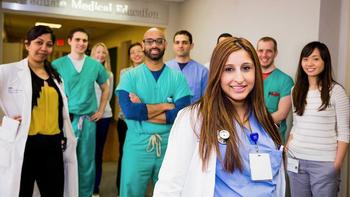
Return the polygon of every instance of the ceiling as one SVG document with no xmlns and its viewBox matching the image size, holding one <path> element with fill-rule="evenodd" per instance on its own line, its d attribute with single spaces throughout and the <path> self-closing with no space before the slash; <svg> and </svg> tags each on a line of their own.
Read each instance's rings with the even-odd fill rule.
<svg viewBox="0 0 350 197">
<path fill-rule="evenodd" d="M 25 15 L 21 15 L 9 13 L 5 13 L 4 16 L 4 29 L 6 33 L 6 40 L 9 42 L 20 42 L 24 40 L 26 32 L 32 27 L 34 26 L 35 22 L 39 22 L 58 23 L 63 25 L 60 29 L 53 29 L 56 36 L 55 38 L 66 39 L 69 30 L 73 28 L 82 26 L 89 34 L 89 39 L 92 40 L 99 37 L 126 26 L 128 25 L 98 22 L 77 20 L 57 18 L 52 18 L 39 16 Z"/>
</svg>

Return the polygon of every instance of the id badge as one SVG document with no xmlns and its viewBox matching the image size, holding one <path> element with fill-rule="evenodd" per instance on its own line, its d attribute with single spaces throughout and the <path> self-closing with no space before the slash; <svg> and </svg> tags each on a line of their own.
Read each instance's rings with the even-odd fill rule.
<svg viewBox="0 0 350 197">
<path fill-rule="evenodd" d="M 272 180 L 272 169 L 270 159 L 270 157 L 268 153 L 250 153 L 249 156 L 250 166 L 251 174 L 251 178 L 254 182 L 255 181 Z"/>
<path fill-rule="evenodd" d="M 299 165 L 299 160 L 288 157 L 287 158 L 287 170 L 291 172 L 298 173 Z"/>
</svg>

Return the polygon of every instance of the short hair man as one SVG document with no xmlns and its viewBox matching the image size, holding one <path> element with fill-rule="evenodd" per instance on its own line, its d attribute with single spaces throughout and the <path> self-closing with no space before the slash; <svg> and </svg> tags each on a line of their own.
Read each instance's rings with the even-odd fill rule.
<svg viewBox="0 0 350 197">
<path fill-rule="evenodd" d="M 271 114 L 274 121 L 280 128 L 279 129 L 282 137 L 283 143 L 285 142 L 287 125 L 286 124 L 286 119 L 291 108 L 291 97 L 290 95 L 291 89 L 294 83 L 291 77 L 286 74 L 276 67 L 274 61 L 278 53 L 276 40 L 270 37 L 263 37 L 258 41 L 257 48 L 257 52 L 261 66 L 263 74 L 264 82 L 264 95 L 265 103 L 268 109 Z"/>
<path fill-rule="evenodd" d="M 221 33 L 217 39 L 217 44 L 218 44 L 227 38 L 234 37 L 229 33 L 222 33 L 222 35 Z"/>
<path fill-rule="evenodd" d="M 166 65 L 173 69 L 177 70 L 183 73 L 188 83 L 192 93 L 191 104 L 197 101 L 204 95 L 208 79 L 208 69 L 201 64 L 194 60 L 190 56 L 190 52 L 193 48 L 194 45 L 191 33 L 185 30 L 180 31 L 176 32 L 173 38 L 173 49 L 175 53 L 175 59 L 169 60 L 171 61 L 166 62 Z"/>
<path fill-rule="evenodd" d="M 131 70 L 125 72 L 122 76 L 116 90 L 119 99 L 119 103 L 124 114 L 128 129 L 123 151 L 120 191 L 119 196 L 132 197 L 136 197 L 145 196 L 148 181 L 151 177 L 154 185 L 158 179 L 158 174 L 166 149 L 171 126 L 179 110 L 190 104 L 191 94 L 185 78 L 181 73 L 166 66 L 163 61 L 163 55 L 167 45 L 163 32 L 156 28 L 151 28 L 145 32 L 144 39 L 142 44 L 145 55 L 144 63 Z"/>
<path fill-rule="evenodd" d="M 227 38 L 232 37 L 234 37 L 229 33 L 223 33 L 219 35 L 217 39 L 217 44 L 218 44 Z M 209 69 L 210 66 L 210 62 L 208 62 L 204 64 L 205 67 Z"/>
<path fill-rule="evenodd" d="M 109 86 L 107 82 L 109 75 L 103 66 L 97 61 L 88 56 L 84 55 L 88 45 L 88 33 L 82 28 L 75 28 L 70 31 L 68 35 L 68 44 L 70 45 L 71 49 L 70 53 L 63 57 L 59 58 L 52 62 L 53 67 L 54 67 L 63 79 L 64 82 L 65 92 L 68 98 L 69 112 L 71 116 L 74 133 L 78 141 L 77 152 L 79 179 L 79 196 L 81 197 L 92 196 L 93 192 L 95 176 L 95 153 L 96 131 L 96 121 L 102 117 L 108 100 L 109 90 Z M 95 93 L 95 81 L 101 86 L 102 93 L 99 107 L 97 105 L 97 101 Z"/>
</svg>

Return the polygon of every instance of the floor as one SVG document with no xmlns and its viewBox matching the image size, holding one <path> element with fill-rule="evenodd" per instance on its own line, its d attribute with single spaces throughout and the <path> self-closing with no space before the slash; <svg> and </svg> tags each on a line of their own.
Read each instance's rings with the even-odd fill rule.
<svg viewBox="0 0 350 197">
<path fill-rule="evenodd" d="M 103 173 L 100 188 L 100 197 L 117 197 L 116 177 L 117 171 L 117 163 L 115 162 L 104 162 L 103 165 Z M 149 185 L 146 193 L 146 197 L 151 197 L 152 195 L 152 187 L 150 183 Z"/>
</svg>

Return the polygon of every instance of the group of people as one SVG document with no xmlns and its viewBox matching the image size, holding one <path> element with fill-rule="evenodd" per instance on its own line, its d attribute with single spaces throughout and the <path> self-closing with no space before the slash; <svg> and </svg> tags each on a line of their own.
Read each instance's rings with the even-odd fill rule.
<svg viewBox="0 0 350 197">
<path fill-rule="evenodd" d="M 233 36 L 227 33 L 220 35 L 210 60 L 209 69 L 191 58 L 190 51 L 195 47 L 191 33 L 185 30 L 177 31 L 173 38 L 174 59 L 164 63 L 163 56 L 168 44 L 163 32 L 156 28 L 151 28 L 145 32 L 142 42 L 132 44 L 127 51 L 132 65 L 120 71 L 120 80 L 115 90 L 107 46 L 100 42 L 92 47 L 91 56 L 85 55 L 88 45 L 88 34 L 82 27 L 71 30 L 68 36 L 68 43 L 71 47 L 70 53 L 50 63 L 47 59 L 52 52 L 55 38 L 51 29 L 45 26 L 37 26 L 30 29 L 25 40 L 25 46 L 28 53 L 27 58 L 15 63 L 0 65 L 0 106 L 5 115 L 0 126 L 0 194 L 6 197 L 18 196 L 23 197 L 32 196 L 35 183 L 42 197 L 49 196 L 89 197 L 99 193 L 103 149 L 112 115 L 109 102 L 113 93 L 117 95 L 121 110 L 117 124 L 120 146 L 117 181 L 118 194 L 122 197 L 144 196 L 150 181 L 154 186 L 153 196 L 219 196 L 285 196 L 287 172 L 292 196 L 336 196 L 339 186 L 340 172 L 350 138 L 349 123 L 349 100 L 343 87 L 333 79 L 330 53 L 326 45 L 317 41 L 308 43 L 302 50 L 295 80 L 277 68 L 274 61 L 278 53 L 276 40 L 270 37 L 264 37 L 259 40 L 256 48 L 246 39 Z M 293 123 L 289 136 L 287 132 L 286 119 L 292 108 Z"/>
</svg>

